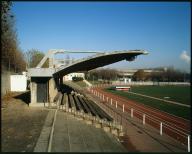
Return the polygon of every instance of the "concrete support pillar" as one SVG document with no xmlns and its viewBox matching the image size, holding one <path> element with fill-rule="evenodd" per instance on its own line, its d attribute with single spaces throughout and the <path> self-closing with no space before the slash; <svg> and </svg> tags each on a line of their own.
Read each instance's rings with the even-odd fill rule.
<svg viewBox="0 0 192 154">
<path fill-rule="evenodd" d="M 53 58 L 49 58 L 49 67 L 52 68 L 53 66 Z"/>
<path fill-rule="evenodd" d="M 52 77 L 49 81 L 49 98 L 50 100 L 48 101 L 53 102 L 53 100 L 57 93 L 57 90 L 54 79 Z"/>
<path fill-rule="evenodd" d="M 57 76 L 55 79 L 56 83 L 56 87 L 59 87 L 59 78 Z"/>
<path fill-rule="evenodd" d="M 33 104 L 37 102 L 37 84 L 35 82 L 31 82 L 30 84 L 31 94 L 31 104 Z"/>
<path fill-rule="evenodd" d="M 63 77 L 59 77 L 60 85 L 64 84 L 63 83 Z"/>
</svg>

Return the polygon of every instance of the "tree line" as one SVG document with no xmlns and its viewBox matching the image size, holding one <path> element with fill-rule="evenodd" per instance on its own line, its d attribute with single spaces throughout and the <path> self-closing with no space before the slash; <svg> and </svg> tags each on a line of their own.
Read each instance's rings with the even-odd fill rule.
<svg viewBox="0 0 192 154">
<path fill-rule="evenodd" d="M 1 4 L 1 30 L 1 40 L 2 68 L 3 69 L 16 72 L 17 73 L 22 71 L 26 71 L 27 68 L 36 67 L 37 65 L 41 60 L 44 56 L 44 53 L 36 49 L 31 49 L 26 52 L 22 52 L 22 51 L 19 46 L 19 42 L 17 37 L 17 33 L 15 25 L 15 17 L 13 13 L 11 12 L 12 2 L 8 1 L 2 1 Z M 48 61 L 46 61 L 46 63 L 42 66 L 44 67 L 48 67 Z"/>
<path fill-rule="evenodd" d="M 11 70 L 17 72 L 24 71 L 26 68 L 26 64 L 23 52 L 21 50 L 18 45 L 19 44 L 18 41 L 17 34 L 15 26 L 15 18 L 12 12 L 11 11 L 12 2 L 8 1 L 2 1 L 1 4 L 2 4 L 1 9 L 2 7 L 1 16 L 1 37 L 2 53 L 1 51 L 2 57 L 2 64 L 4 67 L 6 69 L 10 71 Z"/>
<path fill-rule="evenodd" d="M 107 69 L 101 68 L 103 69 L 95 69 L 85 73 L 85 78 L 88 80 L 99 80 L 103 81 L 116 80 L 118 77 L 118 71 L 114 69 Z"/>
<path fill-rule="evenodd" d="M 136 74 L 134 74 L 132 79 L 135 81 L 147 81 L 164 82 L 187 82 L 185 81 L 189 82 L 190 80 L 190 73 L 183 72 L 174 68 L 175 67 L 169 67 L 165 69 L 163 68 L 158 68 L 154 69 L 154 71 L 150 72 L 152 73 L 146 72 L 145 73 L 144 69 L 141 69 L 136 72 L 134 73 Z"/>
<path fill-rule="evenodd" d="M 158 67 L 160 68 L 148 69 L 152 71 L 145 71 L 144 69 L 140 69 L 135 72 L 131 78 L 132 78 L 132 81 L 146 81 L 163 82 L 189 82 L 190 80 L 190 73 L 183 72 L 179 70 L 172 68 L 174 67 L 169 67 L 165 69 L 162 67 Z M 117 80 L 120 78 L 124 78 L 118 70 L 114 69 L 95 69 L 88 72 L 85 72 L 85 77 L 87 80 L 96 81 L 107 82 L 115 80 Z"/>
</svg>

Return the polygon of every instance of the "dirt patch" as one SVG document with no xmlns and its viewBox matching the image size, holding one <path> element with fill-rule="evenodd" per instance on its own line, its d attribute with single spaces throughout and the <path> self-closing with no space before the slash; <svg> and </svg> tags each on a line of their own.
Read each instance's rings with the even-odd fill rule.
<svg viewBox="0 0 192 154">
<path fill-rule="evenodd" d="M 9 94 L 9 97 L 3 98 L 1 106 L 2 117 L 1 122 L 2 126 L 1 137 L 1 145 L 2 149 L 0 149 L 4 152 L 32 152 L 34 148 L 41 131 L 47 114 L 49 112 L 45 108 L 41 108 L 29 107 L 26 101 L 27 100 L 28 102 L 29 97 L 28 93 L 11 93 L 13 94 Z"/>
</svg>

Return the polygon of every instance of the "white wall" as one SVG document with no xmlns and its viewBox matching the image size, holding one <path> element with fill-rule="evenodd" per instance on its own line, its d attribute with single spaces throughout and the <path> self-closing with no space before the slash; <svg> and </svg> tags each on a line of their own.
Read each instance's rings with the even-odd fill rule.
<svg viewBox="0 0 192 154">
<path fill-rule="evenodd" d="M 64 78 L 64 81 L 72 81 L 72 78 L 75 77 L 80 77 L 84 78 L 85 76 L 85 74 L 83 73 L 71 73 L 67 75 L 66 75 L 62 78 Z"/>
<path fill-rule="evenodd" d="M 24 75 L 11 75 L 11 91 L 26 91 L 27 85 L 27 77 Z"/>
</svg>

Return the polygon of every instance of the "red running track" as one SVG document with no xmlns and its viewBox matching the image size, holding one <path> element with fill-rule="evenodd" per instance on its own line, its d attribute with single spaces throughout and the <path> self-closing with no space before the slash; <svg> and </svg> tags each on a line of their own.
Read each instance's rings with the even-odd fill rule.
<svg viewBox="0 0 192 154">
<path fill-rule="evenodd" d="M 163 128 L 164 132 L 164 133 L 168 134 L 178 140 L 181 140 L 177 138 L 184 138 L 180 141 L 185 140 L 184 144 L 185 142 L 186 144 L 186 137 L 181 137 L 178 132 L 176 133 L 175 134 L 171 129 L 171 127 L 178 129 L 179 130 L 187 134 L 189 134 L 190 130 L 190 121 L 184 119 L 170 114 L 153 108 L 139 103 L 135 101 L 124 98 L 121 96 L 110 93 L 101 88 L 93 88 L 93 90 L 95 90 L 99 92 L 100 93 L 104 94 L 105 98 L 108 97 L 110 98 L 109 100 L 110 102 L 111 97 L 113 100 L 118 101 L 118 106 L 120 106 L 122 107 L 124 103 L 125 109 L 125 111 L 130 112 L 130 108 L 134 108 L 134 109 L 143 113 L 146 114 L 146 123 L 149 123 L 156 128 L 159 129 L 160 125 L 156 123 L 149 119 L 151 118 L 148 118 L 147 120 L 147 116 L 160 121 L 167 125 L 171 126 L 170 128 Z M 136 117 L 140 119 L 142 119 L 142 116 L 135 112 L 134 115 Z M 165 125 L 163 126 L 165 127 Z"/>
</svg>

